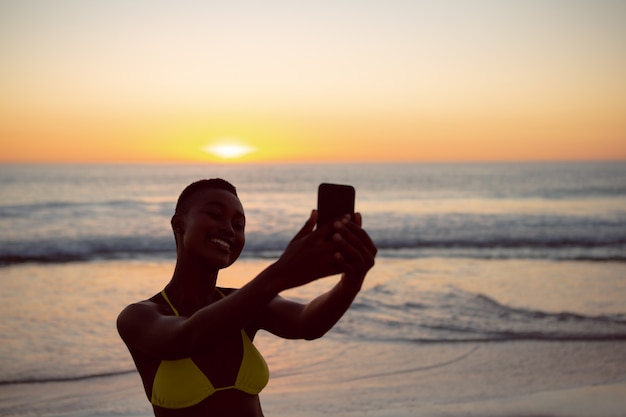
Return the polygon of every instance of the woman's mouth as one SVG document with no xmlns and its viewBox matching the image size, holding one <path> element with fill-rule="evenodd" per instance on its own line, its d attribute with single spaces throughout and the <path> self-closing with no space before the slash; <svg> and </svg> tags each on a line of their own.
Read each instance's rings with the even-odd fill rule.
<svg viewBox="0 0 626 417">
<path fill-rule="evenodd" d="M 225 250 L 230 251 L 231 245 L 230 243 L 222 239 L 218 238 L 211 238 L 210 241 L 211 242 Z"/>
</svg>

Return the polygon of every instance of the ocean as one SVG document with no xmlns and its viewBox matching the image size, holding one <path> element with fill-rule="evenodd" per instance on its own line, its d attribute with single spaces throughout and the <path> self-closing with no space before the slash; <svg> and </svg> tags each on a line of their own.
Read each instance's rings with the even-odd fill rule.
<svg viewBox="0 0 626 417">
<path fill-rule="evenodd" d="M 537 163 L 532 164 L 392 164 L 308 165 L 137 165 L 57 166 L 35 165 L 0 166 L 0 265 L 10 265 L 28 262 L 74 262 L 98 259 L 171 258 L 174 247 L 169 222 L 178 193 L 190 182 L 204 177 L 224 177 L 237 186 L 248 217 L 246 257 L 275 257 L 315 206 L 317 184 L 324 181 L 354 184 L 357 189 L 357 209 L 363 213 L 367 227 L 385 257 L 464 257 L 486 259 L 532 258 L 561 260 L 626 261 L 626 163 Z"/>
<path fill-rule="evenodd" d="M 452 163 L 245 165 L 214 164 L 182 165 L 1 165 L 0 175 L 0 415 L 147 415 L 149 403 L 122 405 L 94 414 L 93 399 L 29 399 L 1 393 L 20 389 L 77 383 L 100 386 L 102 380 L 136 374 L 131 360 L 115 329 L 115 318 L 123 305 L 152 296 L 168 282 L 176 255 L 170 221 L 178 195 L 187 184 L 201 178 L 222 177 L 235 184 L 247 215 L 246 244 L 241 260 L 223 273 L 222 286 L 241 286 L 278 256 L 315 207 L 317 186 L 321 182 L 352 184 L 357 189 L 356 209 L 363 214 L 364 226 L 379 248 L 378 259 L 354 305 L 334 329 L 320 341 L 295 344 L 261 333 L 256 343 L 269 361 L 276 394 L 269 402 L 274 415 L 293 415 L 293 408 L 278 400 L 290 390 L 293 377 L 308 374 L 320 387 L 338 381 L 370 382 L 384 377 L 412 378 L 430 367 L 392 353 L 399 349 L 407 356 L 417 347 L 437 346 L 437 351 L 451 354 L 433 361 L 442 366 L 455 366 L 487 345 L 540 342 L 568 350 L 583 343 L 615 347 L 607 357 L 626 360 L 626 162 L 564 162 L 556 163 Z M 606 372 L 593 374 L 593 381 L 567 376 L 583 385 L 626 381 L 626 370 L 609 362 Z M 285 294 L 304 303 L 337 281 L 332 277 Z M 410 416 L 420 397 L 407 392 L 405 411 L 393 415 Z M 328 414 L 349 415 L 348 406 L 326 403 Z M 366 369 L 355 364 L 369 359 L 373 351 L 380 360 Z M 345 357 L 328 370 L 319 364 Z M 567 377 L 553 383 L 560 388 Z"/>
</svg>

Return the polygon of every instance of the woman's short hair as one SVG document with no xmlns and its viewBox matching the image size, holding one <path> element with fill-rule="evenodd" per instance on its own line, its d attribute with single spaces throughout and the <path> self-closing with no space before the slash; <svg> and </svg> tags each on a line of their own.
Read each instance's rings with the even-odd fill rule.
<svg viewBox="0 0 626 417">
<path fill-rule="evenodd" d="M 175 210 L 175 214 L 181 214 L 186 212 L 189 208 L 190 200 L 199 192 L 209 189 L 219 189 L 227 191 L 237 196 L 236 188 L 229 182 L 220 178 L 212 178 L 210 179 L 203 179 L 192 183 L 183 190 L 178 199 Z"/>
</svg>

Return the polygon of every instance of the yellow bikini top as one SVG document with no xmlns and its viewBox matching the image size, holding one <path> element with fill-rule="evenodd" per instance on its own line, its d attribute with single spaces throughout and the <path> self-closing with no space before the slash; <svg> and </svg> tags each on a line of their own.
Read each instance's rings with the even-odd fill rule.
<svg viewBox="0 0 626 417">
<path fill-rule="evenodd" d="M 243 358 L 234 385 L 216 388 L 207 377 L 190 358 L 175 360 L 162 360 L 157 370 L 152 387 L 151 403 L 157 406 L 170 409 L 177 409 L 189 407 L 199 403 L 216 392 L 231 389 L 236 389 L 252 395 L 258 394 L 266 385 L 269 379 L 269 369 L 264 359 L 255 347 L 242 328 Z M 161 294 L 177 316 L 179 315 L 163 290 Z M 220 292 L 221 298 L 225 296 Z"/>
</svg>

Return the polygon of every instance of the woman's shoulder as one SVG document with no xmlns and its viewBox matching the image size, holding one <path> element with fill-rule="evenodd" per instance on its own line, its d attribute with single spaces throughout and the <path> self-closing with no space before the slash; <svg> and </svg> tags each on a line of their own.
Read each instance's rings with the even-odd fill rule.
<svg viewBox="0 0 626 417">
<path fill-rule="evenodd" d="M 130 304 L 123 309 L 120 314 L 117 320 L 126 318 L 127 319 L 133 318 L 139 316 L 144 317 L 147 315 L 175 315 L 171 308 L 160 293 L 158 293 L 148 299 L 139 301 Z"/>
</svg>

